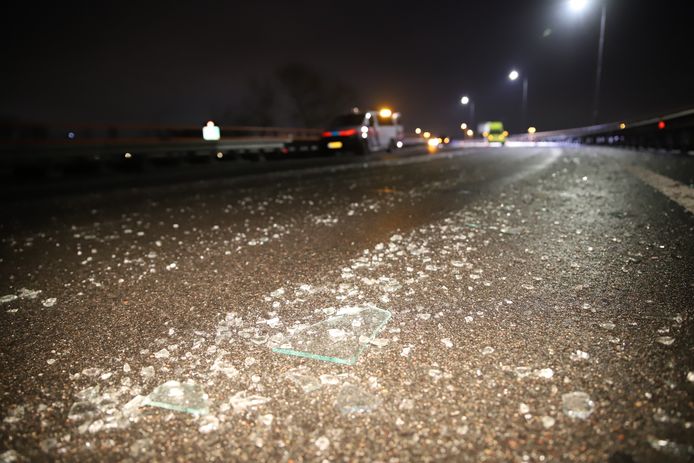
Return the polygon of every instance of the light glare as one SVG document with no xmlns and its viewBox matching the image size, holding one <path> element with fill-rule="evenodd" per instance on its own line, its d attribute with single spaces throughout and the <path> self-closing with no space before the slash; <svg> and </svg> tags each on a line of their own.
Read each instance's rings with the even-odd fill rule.
<svg viewBox="0 0 694 463">
<path fill-rule="evenodd" d="M 577 12 L 583 11 L 588 5 L 588 0 L 569 0 L 569 6 L 572 11 Z"/>
<path fill-rule="evenodd" d="M 519 75 L 518 71 L 514 70 L 513 70 L 509 73 L 508 78 L 513 81 L 514 81 L 518 79 Z"/>
<path fill-rule="evenodd" d="M 461 102 L 463 105 L 467 105 L 469 102 L 470 101 L 468 96 L 464 96 L 461 98 Z"/>
</svg>

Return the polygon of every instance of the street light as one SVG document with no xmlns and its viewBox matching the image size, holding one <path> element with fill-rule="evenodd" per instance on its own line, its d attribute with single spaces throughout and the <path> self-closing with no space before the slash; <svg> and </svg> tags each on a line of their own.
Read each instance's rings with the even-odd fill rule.
<svg viewBox="0 0 694 463">
<path fill-rule="evenodd" d="M 460 101 L 461 101 L 461 104 L 465 106 L 469 105 L 470 111 L 470 124 L 474 126 L 475 107 L 475 103 L 467 96 L 463 96 Z"/>
<path fill-rule="evenodd" d="M 600 31 L 598 47 L 598 53 L 595 80 L 595 85 L 593 103 L 592 122 L 596 125 L 598 116 L 602 68 L 605 36 L 606 20 L 606 1 L 603 0 L 602 4 L 600 24 Z M 579 13 L 586 9 L 591 1 L 587 0 L 569 0 L 568 5 L 571 10 L 575 13 Z"/>
<path fill-rule="evenodd" d="M 528 89 L 528 79 L 525 74 L 523 77 L 523 86 L 522 109 L 522 122 L 521 127 L 526 127 L 527 111 Z M 508 75 L 509 80 L 516 81 L 520 77 L 520 73 L 514 69 Z"/>
<path fill-rule="evenodd" d="M 569 0 L 568 4 L 569 4 L 570 9 L 571 9 L 575 12 L 580 12 L 584 10 L 587 6 L 589 1 L 585 0 Z"/>
</svg>

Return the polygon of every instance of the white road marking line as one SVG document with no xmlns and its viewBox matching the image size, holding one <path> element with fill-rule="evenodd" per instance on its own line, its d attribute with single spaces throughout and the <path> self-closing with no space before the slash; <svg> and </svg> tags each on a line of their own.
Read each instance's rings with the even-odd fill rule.
<svg viewBox="0 0 694 463">
<path fill-rule="evenodd" d="M 628 166 L 627 170 L 635 176 L 658 191 L 687 209 L 690 213 L 694 213 L 694 189 L 684 184 L 665 176 L 656 173 L 643 167 L 633 166 Z"/>
</svg>

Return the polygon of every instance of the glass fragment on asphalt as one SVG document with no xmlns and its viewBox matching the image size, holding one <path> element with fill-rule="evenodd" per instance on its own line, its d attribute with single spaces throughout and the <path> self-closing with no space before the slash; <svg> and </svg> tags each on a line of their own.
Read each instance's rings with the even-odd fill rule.
<svg viewBox="0 0 694 463">
<path fill-rule="evenodd" d="M 230 360 L 224 358 L 224 354 L 219 356 L 215 359 L 213 364 L 210 369 L 211 371 L 226 375 L 229 379 L 238 376 L 239 372 Z"/>
<path fill-rule="evenodd" d="M 257 406 L 262 405 L 270 401 L 270 399 L 262 396 L 250 394 L 246 390 L 238 392 L 231 397 L 229 404 L 233 408 L 234 412 L 239 413 L 244 411 L 249 408 L 253 408 Z"/>
<path fill-rule="evenodd" d="M 666 439 L 662 439 L 652 436 L 648 436 L 647 440 L 653 449 L 672 456 L 680 458 L 685 458 L 694 456 L 694 446 L 690 445 L 680 444 Z"/>
<path fill-rule="evenodd" d="M 309 393 L 321 388 L 321 381 L 317 378 L 309 374 L 309 369 L 300 367 L 288 371 L 285 373 L 284 378 L 292 382 L 301 388 L 304 393 Z"/>
<path fill-rule="evenodd" d="M 604 323 L 600 323 L 599 326 L 604 329 L 606 330 L 610 330 L 614 329 L 616 325 L 614 323 L 610 322 L 606 322 Z"/>
<path fill-rule="evenodd" d="M 553 417 L 549 416 L 543 416 L 541 419 L 542 424 L 545 429 L 546 429 L 550 428 L 554 426 L 556 420 Z"/>
<path fill-rule="evenodd" d="M 366 391 L 355 385 L 347 383 L 339 390 L 335 405 L 338 410 L 343 414 L 360 413 L 367 413 L 376 409 L 380 404 L 380 399 L 376 396 Z"/>
<path fill-rule="evenodd" d="M 16 405 L 16 404 L 8 407 L 5 411 L 6 416 L 4 417 L 3 422 L 10 424 L 16 423 L 22 420 L 25 414 L 25 407 L 21 405 Z"/>
<path fill-rule="evenodd" d="M 569 358 L 573 361 L 581 361 L 588 360 L 591 356 L 586 352 L 580 350 L 576 350 L 576 351 L 571 353 Z"/>
<path fill-rule="evenodd" d="M 207 415 L 209 408 L 208 396 L 203 390 L 201 386 L 191 382 L 182 383 L 178 381 L 172 380 L 164 383 L 156 387 L 153 392 L 148 395 L 143 404 L 146 405 L 198 415 Z"/>
<path fill-rule="evenodd" d="M 656 339 L 657 342 L 666 346 L 669 346 L 673 344 L 675 340 L 673 337 L 667 336 L 661 336 Z"/>
<path fill-rule="evenodd" d="M 338 311 L 338 315 L 307 327 L 291 335 L 279 346 L 272 349 L 274 352 L 313 359 L 348 365 L 354 365 L 361 354 L 376 337 L 391 317 L 391 313 L 385 310 L 369 307 L 342 312 Z"/>
<path fill-rule="evenodd" d="M 18 294 L 19 298 L 24 299 L 36 299 L 38 296 L 42 291 L 43 290 L 32 290 L 25 288 L 21 288 Z"/>
<path fill-rule="evenodd" d="M 553 377 L 554 373 L 553 369 L 549 368 L 543 368 L 545 369 L 535 370 L 534 372 L 535 376 L 540 377 L 538 378 L 550 379 Z"/>
<path fill-rule="evenodd" d="M 219 424 L 220 422 L 218 418 L 212 415 L 207 415 L 201 418 L 199 428 L 199 432 L 206 434 L 219 429 Z"/>
<path fill-rule="evenodd" d="M 562 405 L 564 414 L 571 418 L 578 419 L 585 419 L 592 414 L 594 407 L 594 403 L 590 398 L 588 394 L 584 392 L 577 391 L 562 395 Z"/>
</svg>

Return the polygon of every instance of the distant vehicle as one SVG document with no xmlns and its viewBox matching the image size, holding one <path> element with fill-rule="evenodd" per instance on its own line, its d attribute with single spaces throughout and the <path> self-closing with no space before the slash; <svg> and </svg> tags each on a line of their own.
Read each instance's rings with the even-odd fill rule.
<svg viewBox="0 0 694 463">
<path fill-rule="evenodd" d="M 506 139 L 508 136 L 508 132 L 504 130 L 503 123 L 499 121 L 491 121 L 486 124 L 484 132 L 483 130 L 483 135 L 489 143 L 501 143 L 501 145 L 505 145 Z"/>
<path fill-rule="evenodd" d="M 378 111 L 373 110 L 364 112 L 355 111 L 351 113 L 338 116 L 333 120 L 322 134 L 324 146 L 328 151 L 351 151 L 360 154 L 367 154 L 371 152 L 386 150 L 390 152 L 403 146 L 404 131 L 400 121 L 400 114 L 393 112 L 389 109 L 385 108 Z"/>
</svg>

